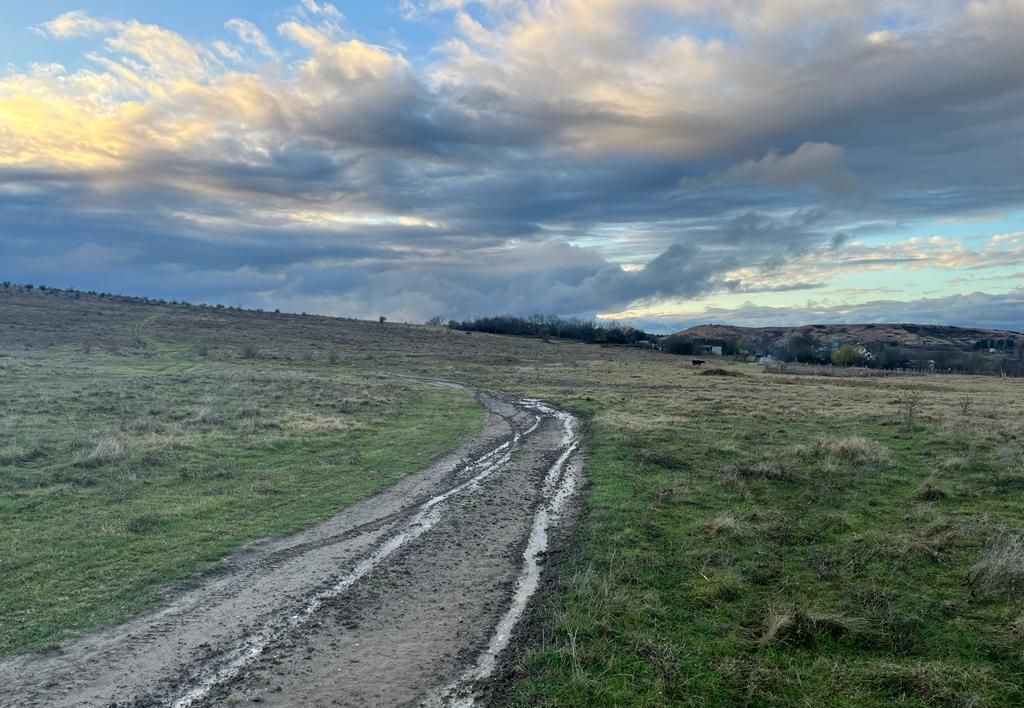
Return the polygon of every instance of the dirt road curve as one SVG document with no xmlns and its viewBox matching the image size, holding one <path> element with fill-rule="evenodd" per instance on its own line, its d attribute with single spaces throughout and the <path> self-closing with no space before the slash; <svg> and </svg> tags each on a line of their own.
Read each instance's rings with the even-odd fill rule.
<svg viewBox="0 0 1024 708">
<path fill-rule="evenodd" d="M 575 419 L 536 401 L 474 390 L 490 414 L 484 431 L 447 457 L 328 520 L 291 537 L 261 544 L 229 559 L 224 570 L 172 598 L 159 609 L 117 627 L 90 634 L 46 656 L 14 658 L 0 663 L 0 704 L 7 706 L 166 706 L 188 708 L 213 705 L 318 706 L 470 705 L 487 678 L 536 585 L 549 531 L 570 513 L 582 473 Z"/>
</svg>

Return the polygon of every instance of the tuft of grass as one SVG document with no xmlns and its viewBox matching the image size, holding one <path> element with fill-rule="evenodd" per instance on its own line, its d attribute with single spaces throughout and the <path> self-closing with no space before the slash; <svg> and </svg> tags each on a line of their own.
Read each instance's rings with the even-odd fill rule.
<svg viewBox="0 0 1024 708">
<path fill-rule="evenodd" d="M 250 404 L 243 405 L 239 411 L 239 418 L 243 420 L 256 420 L 263 417 L 263 410 L 258 405 Z"/>
<path fill-rule="evenodd" d="M 918 662 L 907 664 L 886 662 L 874 666 L 869 681 L 880 689 L 894 705 L 917 705 L 941 707 L 970 708 L 986 704 L 979 694 L 979 687 L 993 682 L 985 677 L 946 662 Z"/>
<path fill-rule="evenodd" d="M 948 493 L 938 486 L 937 480 L 933 477 L 929 477 L 914 493 L 914 498 L 923 501 L 939 501 L 945 499 L 949 496 Z"/>
<path fill-rule="evenodd" d="M 794 479 L 791 470 L 779 460 L 769 459 L 762 459 L 750 462 L 737 462 L 729 464 L 723 471 L 723 476 L 730 481 L 738 481 L 752 479 L 787 481 Z"/>
<path fill-rule="evenodd" d="M 805 455 L 824 456 L 829 456 L 843 460 L 852 464 L 864 467 L 872 466 L 882 468 L 892 467 L 893 463 L 893 458 L 891 450 L 883 444 L 858 435 L 832 439 L 818 439 L 809 447 L 802 450 Z"/>
<path fill-rule="evenodd" d="M 1016 617 L 1008 624 L 1007 629 L 1011 637 L 1016 641 L 1024 640 L 1024 614 L 1021 614 Z"/>
<path fill-rule="evenodd" d="M 709 574 L 701 573 L 699 578 L 695 582 L 692 589 L 692 599 L 696 605 L 704 607 L 713 607 L 726 603 L 734 602 L 740 598 L 744 588 L 743 579 L 734 568 L 717 569 Z"/>
<path fill-rule="evenodd" d="M 704 529 L 713 535 L 718 536 L 726 535 L 729 536 L 738 536 L 742 534 L 742 528 L 740 520 L 735 514 L 728 512 L 717 516 L 705 523 Z"/>
<path fill-rule="evenodd" d="M 199 424 L 212 425 L 220 424 L 223 420 L 222 416 L 215 412 L 211 406 L 204 405 L 195 410 L 191 418 L 192 422 Z"/>
<path fill-rule="evenodd" d="M 857 634 L 861 631 L 857 621 L 840 614 L 820 613 L 794 606 L 785 609 L 769 608 L 764 624 L 764 629 L 758 641 L 763 646 L 781 644 L 794 648 L 814 646 L 822 638 L 841 638 Z"/>
<path fill-rule="evenodd" d="M 125 523 L 125 528 L 128 533 L 139 535 L 144 535 L 150 533 L 159 526 L 161 519 L 159 515 L 152 513 L 143 513 L 129 518 Z"/>
<path fill-rule="evenodd" d="M 982 595 L 1003 593 L 1014 596 L 1024 589 L 1024 533 L 1003 529 L 991 539 L 984 550 L 981 558 L 971 569 L 968 580 L 973 593 Z"/>
<path fill-rule="evenodd" d="M 45 451 L 39 444 L 19 445 L 12 445 L 14 444 L 0 448 L 0 465 L 12 465 L 28 463 L 41 459 L 46 455 Z"/>
<path fill-rule="evenodd" d="M 83 461 L 87 464 L 94 465 L 100 465 L 121 460 L 129 456 L 129 446 L 123 437 L 113 434 L 106 434 L 99 437 L 92 448 L 85 456 Z"/>
</svg>

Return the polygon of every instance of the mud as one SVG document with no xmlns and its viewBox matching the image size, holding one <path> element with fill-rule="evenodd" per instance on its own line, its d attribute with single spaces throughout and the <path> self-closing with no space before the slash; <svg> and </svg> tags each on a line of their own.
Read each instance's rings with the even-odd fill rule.
<svg viewBox="0 0 1024 708">
<path fill-rule="evenodd" d="M 0 662 L 0 704 L 14 706 L 197 707 L 214 705 L 319 706 L 471 705 L 482 691 L 537 588 L 551 531 L 570 516 L 582 475 L 577 422 L 570 415 L 533 400 L 474 390 L 474 394 L 490 413 L 484 430 L 451 454 L 381 492 L 298 534 L 251 547 L 226 560 L 224 568 L 171 597 L 162 607 L 119 626 L 92 633 L 48 655 L 19 657 Z"/>
</svg>

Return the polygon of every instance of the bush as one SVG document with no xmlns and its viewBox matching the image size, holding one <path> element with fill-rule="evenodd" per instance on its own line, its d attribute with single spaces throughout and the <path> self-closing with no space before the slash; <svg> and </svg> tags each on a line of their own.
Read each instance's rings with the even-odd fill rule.
<svg viewBox="0 0 1024 708">
<path fill-rule="evenodd" d="M 858 350 L 853 346 L 849 344 L 845 344 L 831 354 L 831 362 L 833 365 L 846 367 L 860 365 L 864 363 L 864 358 Z"/>
</svg>

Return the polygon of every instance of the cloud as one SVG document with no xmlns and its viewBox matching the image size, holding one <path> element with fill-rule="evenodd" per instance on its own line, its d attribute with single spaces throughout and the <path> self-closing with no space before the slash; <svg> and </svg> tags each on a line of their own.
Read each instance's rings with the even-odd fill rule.
<svg viewBox="0 0 1024 708">
<path fill-rule="evenodd" d="M 309 14 L 323 16 L 337 20 L 343 19 L 342 13 L 338 10 L 336 6 L 328 2 L 319 3 L 315 0 L 302 0 L 302 6 Z"/>
<path fill-rule="evenodd" d="M 84 11 L 71 11 L 62 14 L 47 22 L 43 23 L 35 28 L 42 34 L 59 39 L 67 39 L 83 37 L 106 32 L 118 27 L 121 24 L 113 21 L 93 18 Z"/>
<path fill-rule="evenodd" d="M 841 275 L 893 269 L 984 273 L 1024 260 L 1024 247 L 1017 232 L 971 238 L 933 233 L 920 224 L 1020 210 L 1024 181 L 1014 146 L 1024 143 L 1024 92 L 1021 2 L 1006 0 L 940 4 L 903 0 L 896 15 L 885 2 L 608 0 L 593 3 L 502 0 L 405 3 L 402 10 L 449 32 L 430 52 L 395 51 L 360 38 L 331 3 L 308 0 L 295 5 L 269 35 L 248 20 L 233 17 L 208 43 L 132 19 L 102 20 L 75 10 L 38 27 L 52 39 L 93 38 L 80 66 L 43 61 L 0 75 L 0 252 L 13 277 L 127 289 L 161 288 L 178 296 L 266 305 L 277 298 L 302 310 L 367 315 L 397 311 L 408 317 L 539 311 L 577 314 L 657 307 L 711 294 L 825 291 Z"/>
<path fill-rule="evenodd" d="M 225 24 L 225 28 L 231 31 L 237 36 L 240 41 L 253 47 L 262 55 L 266 58 L 273 60 L 278 60 L 278 53 L 273 49 L 263 32 L 254 24 L 246 20 L 238 18 L 231 18 Z"/>
<path fill-rule="evenodd" d="M 649 318 L 643 321 L 648 327 L 662 331 L 673 331 L 708 322 L 754 327 L 769 326 L 798 326 L 806 324 L 865 323 L 905 323 L 936 324 L 1024 331 L 1024 288 L 1018 288 L 1006 293 L 998 294 L 975 292 L 950 296 L 909 300 L 877 299 L 855 304 L 822 304 L 810 302 L 802 306 L 776 307 L 764 306 L 749 302 L 738 308 L 708 308 L 698 313 Z"/>
<path fill-rule="evenodd" d="M 855 175 L 842 167 L 843 151 L 841 147 L 828 143 L 807 142 L 802 144 L 791 153 L 784 155 L 773 149 L 759 160 L 747 160 L 711 178 L 708 182 L 713 185 L 732 185 L 753 182 L 771 186 L 795 187 L 809 185 L 831 194 L 849 194 L 857 190 L 859 182 Z"/>
</svg>

